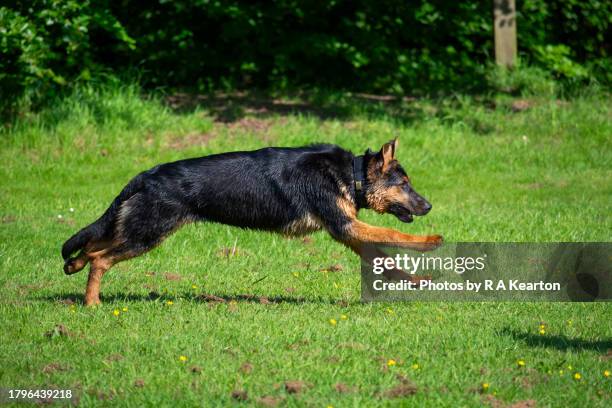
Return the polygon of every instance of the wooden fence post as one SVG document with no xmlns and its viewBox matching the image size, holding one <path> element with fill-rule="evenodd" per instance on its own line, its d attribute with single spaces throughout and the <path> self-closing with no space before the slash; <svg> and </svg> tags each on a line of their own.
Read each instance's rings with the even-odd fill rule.
<svg viewBox="0 0 612 408">
<path fill-rule="evenodd" d="M 517 49 L 516 26 L 516 19 L 515 0 L 493 0 L 494 14 L 494 34 L 495 52 L 496 64 L 507 67 L 512 67 L 516 64 Z"/>
</svg>

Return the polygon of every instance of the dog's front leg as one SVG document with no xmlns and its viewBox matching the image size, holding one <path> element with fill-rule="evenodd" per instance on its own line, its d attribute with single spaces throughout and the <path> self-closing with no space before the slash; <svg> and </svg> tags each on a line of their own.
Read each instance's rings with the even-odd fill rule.
<svg viewBox="0 0 612 408">
<path fill-rule="evenodd" d="M 386 257 L 388 255 L 373 245 L 378 243 L 385 244 L 422 251 L 427 251 L 435 249 L 442 244 L 443 239 L 440 235 L 418 236 L 403 233 L 392 229 L 380 227 L 372 226 L 356 219 L 353 219 L 338 229 L 331 229 L 332 236 L 349 247 L 360 256 L 362 260 L 371 265 L 374 257 Z M 396 280 L 410 280 L 416 282 L 423 280 L 430 280 L 429 276 L 420 276 L 410 275 L 398 269 L 393 269 L 384 271 L 384 276 L 389 279 Z"/>
<path fill-rule="evenodd" d="M 417 236 L 404 233 L 388 228 L 373 226 L 355 219 L 345 226 L 343 241 L 361 255 L 366 245 L 370 244 L 381 243 L 389 244 L 400 247 L 412 249 L 420 251 L 427 251 L 432 250 L 440 246 L 444 239 L 439 235 Z"/>
</svg>

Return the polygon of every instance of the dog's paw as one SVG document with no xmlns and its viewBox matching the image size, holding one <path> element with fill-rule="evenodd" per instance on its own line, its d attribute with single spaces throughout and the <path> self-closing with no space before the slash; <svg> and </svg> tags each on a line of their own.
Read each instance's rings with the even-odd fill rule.
<svg viewBox="0 0 612 408">
<path fill-rule="evenodd" d="M 410 279 L 410 281 L 417 285 L 421 286 L 423 284 L 420 282 L 428 282 L 432 280 L 432 276 L 430 275 L 412 275 Z"/>
<path fill-rule="evenodd" d="M 423 250 L 428 251 L 433 250 L 439 247 L 443 244 L 444 240 L 442 236 L 440 235 L 431 235 L 426 237 Z"/>
<path fill-rule="evenodd" d="M 441 245 L 444 241 L 443 237 L 440 235 L 431 235 L 427 237 L 427 242 L 433 243 L 434 244 Z"/>
</svg>

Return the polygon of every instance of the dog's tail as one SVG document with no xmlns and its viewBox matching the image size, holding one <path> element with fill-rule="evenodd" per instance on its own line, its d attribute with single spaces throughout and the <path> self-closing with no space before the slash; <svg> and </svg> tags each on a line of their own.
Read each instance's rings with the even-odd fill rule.
<svg viewBox="0 0 612 408">
<path fill-rule="evenodd" d="M 99 219 L 79 231 L 66 241 L 62 247 L 61 253 L 65 263 L 64 270 L 66 274 L 70 274 L 78 272 L 86 265 L 87 261 L 83 262 L 76 262 L 77 258 L 71 258 L 74 253 L 81 250 L 90 242 L 102 239 L 111 233 L 118 213 L 122 203 L 127 200 L 141 189 L 143 184 L 141 174 L 130 182 L 113 201 L 109 207 Z"/>
</svg>

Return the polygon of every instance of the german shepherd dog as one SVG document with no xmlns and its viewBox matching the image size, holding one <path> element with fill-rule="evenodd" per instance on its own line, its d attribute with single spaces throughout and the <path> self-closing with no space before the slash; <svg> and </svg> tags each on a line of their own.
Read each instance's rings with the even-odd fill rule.
<svg viewBox="0 0 612 408">
<path fill-rule="evenodd" d="M 254 151 L 224 153 L 159 165 L 138 175 L 129 182 L 98 220 L 79 231 L 63 244 L 64 272 L 72 275 L 91 263 L 85 296 L 85 305 L 99 304 L 100 283 L 103 276 L 114 264 L 140 255 L 152 249 L 182 225 L 195 221 L 212 221 L 240 227 L 280 232 L 292 236 L 302 235 L 324 229 L 335 239 L 363 257 L 366 245 L 374 243 L 392 243 L 397 246 L 421 250 L 433 249 L 442 243 L 441 235 L 414 236 L 391 229 L 372 226 L 357 219 L 358 210 L 367 207 L 379 213 L 391 213 L 404 223 L 412 222 L 413 217 L 428 214 L 431 204 L 413 189 L 410 179 L 395 157 L 398 144 L 397 139 L 383 145 L 378 153 L 368 150 L 359 157 L 335 145 L 322 144 L 296 148 L 266 148 Z"/>
</svg>

